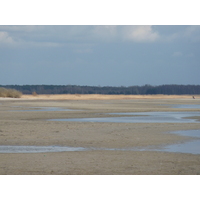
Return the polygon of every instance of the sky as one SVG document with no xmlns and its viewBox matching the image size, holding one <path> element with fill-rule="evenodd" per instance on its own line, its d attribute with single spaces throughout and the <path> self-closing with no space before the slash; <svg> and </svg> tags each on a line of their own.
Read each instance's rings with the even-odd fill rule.
<svg viewBox="0 0 200 200">
<path fill-rule="evenodd" d="M 124 86 L 143 85 L 148 84 L 152 85 L 175 84 L 200 84 L 199 73 L 200 75 L 200 26 L 196 25 L 131 25 L 29 25 L 0 25 L 0 85 L 5 85 L 16 84 L 23 85 L 30 84 L 75 85 L 106 86 Z"/>
</svg>

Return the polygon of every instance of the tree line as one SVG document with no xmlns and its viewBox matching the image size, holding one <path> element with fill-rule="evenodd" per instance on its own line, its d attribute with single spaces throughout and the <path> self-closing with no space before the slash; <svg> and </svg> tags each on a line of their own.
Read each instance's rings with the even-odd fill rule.
<svg viewBox="0 0 200 200">
<path fill-rule="evenodd" d="M 180 95 L 189 94 L 191 95 L 200 94 L 200 85 L 164 85 L 154 86 L 150 85 L 138 86 L 127 86 L 129 87 L 122 86 L 118 87 L 106 86 L 90 86 L 68 85 L 0 85 L 0 87 L 3 87 L 9 89 L 14 89 L 19 91 L 23 93 L 24 94 L 34 94 L 32 93 L 39 94 L 106 94 L 110 95 L 114 94 L 116 95 L 120 94 L 129 95 L 148 95 L 155 94 L 176 95 Z"/>
</svg>

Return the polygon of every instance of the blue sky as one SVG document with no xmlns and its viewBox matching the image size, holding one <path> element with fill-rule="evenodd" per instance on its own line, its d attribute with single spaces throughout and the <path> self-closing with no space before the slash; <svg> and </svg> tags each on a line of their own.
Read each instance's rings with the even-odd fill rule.
<svg viewBox="0 0 200 200">
<path fill-rule="evenodd" d="M 119 25 L 88 25 L 38 26 L 30 25 L 26 26 L 6 25 L 0 25 L 0 85 L 15 84 L 23 85 L 28 84 L 81 85 L 102 86 L 122 86 L 143 85 L 148 84 L 152 85 L 171 84 L 200 84 L 199 73 L 200 75 L 200 26 L 196 25 L 193 26 L 189 25 L 180 26 L 176 25 L 171 26 L 149 25 Z"/>
</svg>

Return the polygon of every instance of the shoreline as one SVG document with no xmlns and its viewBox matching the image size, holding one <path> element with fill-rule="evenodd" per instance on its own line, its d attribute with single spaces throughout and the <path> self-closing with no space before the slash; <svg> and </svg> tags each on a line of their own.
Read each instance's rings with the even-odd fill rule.
<svg viewBox="0 0 200 200">
<path fill-rule="evenodd" d="M 110 95 L 92 94 L 57 94 L 47 95 L 44 94 L 40 95 L 35 95 L 37 96 L 29 95 L 22 95 L 21 99 L 40 99 L 49 100 L 47 99 L 54 100 L 106 100 L 123 99 L 192 99 L 193 96 L 195 96 L 195 98 L 200 99 L 200 95 Z"/>
</svg>

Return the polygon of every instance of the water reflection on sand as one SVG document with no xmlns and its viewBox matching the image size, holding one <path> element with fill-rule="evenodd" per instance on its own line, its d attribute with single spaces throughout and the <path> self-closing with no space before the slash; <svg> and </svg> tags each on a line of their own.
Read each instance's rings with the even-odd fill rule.
<svg viewBox="0 0 200 200">
<path fill-rule="evenodd" d="M 176 105 L 171 105 L 172 108 L 177 108 L 190 109 L 200 109 L 200 105 L 198 104 L 180 104 Z"/>
<path fill-rule="evenodd" d="M 27 110 L 10 110 L 13 111 L 17 112 L 15 111 L 22 112 L 28 112 L 41 111 L 39 112 L 44 111 L 79 111 L 81 110 L 69 109 L 58 107 L 25 107 L 29 109 Z M 23 107 L 17 106 L 19 107 L 17 108 L 25 108 Z"/>
<path fill-rule="evenodd" d="M 82 147 L 76 147 L 60 146 L 14 146 L 2 145 L 4 146 L 0 146 L 0 153 L 37 153 L 58 152 L 75 151 L 83 151 L 86 149 Z"/>
<path fill-rule="evenodd" d="M 51 119 L 48 121 L 65 121 L 84 122 L 104 122 L 123 123 L 199 123 L 199 121 L 195 119 L 191 119 L 190 117 L 198 116 L 199 117 L 200 116 L 200 112 L 135 112 L 131 113 L 110 113 L 113 115 L 130 115 L 130 118 L 129 116 L 121 117 L 113 117 L 93 118 L 83 118 L 63 119 Z"/>
<path fill-rule="evenodd" d="M 119 151 L 161 151 L 166 152 L 181 153 L 200 154 L 200 130 L 191 130 L 187 131 L 183 130 L 185 131 L 180 131 L 174 132 L 172 133 L 190 137 L 194 138 L 189 141 L 182 143 L 175 144 L 163 146 L 157 146 L 159 147 L 153 146 L 149 146 L 141 148 L 137 147 L 129 148 L 101 148 L 89 147 L 91 148 L 77 147 L 57 146 L 4 146 L 0 146 L 0 153 L 40 153 L 57 152 L 78 151 L 93 151 L 98 150 Z"/>
<path fill-rule="evenodd" d="M 136 147 L 126 149 L 112 148 L 97 148 L 93 147 L 89 148 L 79 147 L 55 146 L 0 146 L 0 153 L 40 153 L 55 152 L 78 151 L 85 151 L 100 150 L 123 151 L 158 151 L 179 153 L 183 153 L 200 154 L 200 130 L 192 130 L 188 131 L 181 131 L 173 132 L 174 134 L 178 134 L 190 137 L 193 139 L 183 143 L 174 144 L 163 146 L 149 146 L 144 148 L 140 148 Z M 188 112 L 185 111 L 181 112 L 149 112 L 115 113 L 109 113 L 117 117 L 109 117 L 97 118 L 85 118 L 63 119 L 52 119 L 47 121 L 63 121 L 86 122 L 104 122 L 127 123 L 199 123 L 198 120 L 192 118 L 200 116 L 200 111 L 188 111 Z M 67 109 L 56 107 L 26 107 L 30 110 L 14 110 L 17 111 L 76 111 L 78 110 Z M 181 108 L 196 109 L 200 108 L 200 105 L 172 105 L 173 108 Z M 120 117 L 117 115 L 121 115 Z"/>
</svg>

